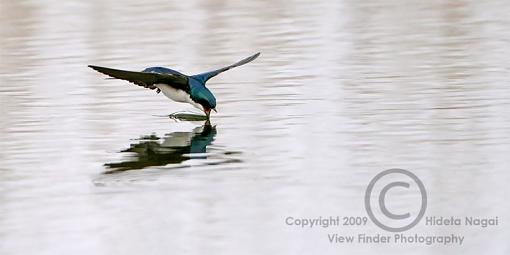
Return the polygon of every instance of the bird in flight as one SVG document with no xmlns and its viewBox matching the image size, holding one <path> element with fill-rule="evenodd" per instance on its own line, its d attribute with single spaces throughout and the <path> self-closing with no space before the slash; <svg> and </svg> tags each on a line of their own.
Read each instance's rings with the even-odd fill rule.
<svg viewBox="0 0 510 255">
<path fill-rule="evenodd" d="M 216 99 L 212 93 L 205 85 L 209 79 L 225 71 L 248 63 L 256 59 L 260 54 L 260 52 L 239 61 L 231 65 L 215 70 L 195 75 L 186 75 L 171 69 L 163 67 L 150 67 L 140 72 L 132 71 L 128 71 L 109 68 L 91 65 L 89 67 L 99 72 L 114 78 L 125 80 L 140 86 L 153 90 L 155 89 L 157 93 L 163 92 L 165 96 L 174 101 L 188 103 L 201 110 L 206 114 L 208 120 L 212 109 L 216 112 Z"/>
</svg>

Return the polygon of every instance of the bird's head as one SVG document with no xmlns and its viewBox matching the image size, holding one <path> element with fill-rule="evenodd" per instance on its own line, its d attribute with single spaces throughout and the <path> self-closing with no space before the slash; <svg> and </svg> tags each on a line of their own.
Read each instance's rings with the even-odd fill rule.
<svg viewBox="0 0 510 255">
<path fill-rule="evenodd" d="M 209 117 L 212 109 L 216 112 L 216 99 L 212 93 L 204 86 L 199 88 L 191 90 L 191 96 L 192 100 L 201 105 L 206 116 Z"/>
</svg>

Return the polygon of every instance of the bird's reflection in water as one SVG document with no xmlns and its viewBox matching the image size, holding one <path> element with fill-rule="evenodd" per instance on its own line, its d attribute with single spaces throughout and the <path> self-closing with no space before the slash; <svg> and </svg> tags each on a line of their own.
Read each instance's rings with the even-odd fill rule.
<svg viewBox="0 0 510 255">
<path fill-rule="evenodd" d="M 130 159 L 120 162 L 104 164 L 108 170 L 103 174 L 111 174 L 131 170 L 141 169 L 155 166 L 178 165 L 184 161 L 191 159 L 207 159 L 206 147 L 211 144 L 217 134 L 216 127 L 206 123 L 204 126 L 197 127 L 190 132 L 174 132 L 166 135 L 162 138 L 155 135 L 146 136 L 136 140 L 139 142 L 130 145 L 130 148 L 120 151 L 122 153 L 134 153 L 134 157 L 130 157 Z"/>
</svg>

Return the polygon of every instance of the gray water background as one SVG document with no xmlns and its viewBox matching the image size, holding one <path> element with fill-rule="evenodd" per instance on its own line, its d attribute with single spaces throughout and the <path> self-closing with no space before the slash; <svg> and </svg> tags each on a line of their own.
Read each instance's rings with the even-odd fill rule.
<svg viewBox="0 0 510 255">
<path fill-rule="evenodd" d="M 217 1 L 15 1 L 0 1 L 0 254 L 374 254 L 508 254 L 510 233 L 507 222 L 510 211 L 508 196 L 510 133 L 510 5 L 505 1 L 350 1 Z M 415 227 L 409 234 L 464 234 L 464 245 L 399 245 L 329 244 L 327 234 L 385 233 L 374 225 L 308 229 L 285 225 L 285 217 L 309 218 L 332 215 L 366 216 L 362 198 L 369 180 L 382 170 L 396 167 L 410 170 L 423 180 L 430 198 L 426 215 L 500 217 L 499 227 Z M 173 120 L 165 116 L 192 107 L 168 101 L 164 96 L 119 80 L 108 80 L 86 66 L 92 64 L 138 71 L 153 65 L 167 66 L 191 74 L 227 65 L 258 51 L 263 52 L 258 60 L 215 77 L 207 84 L 218 99 L 218 113 L 212 116 L 213 129 L 204 130 L 203 122 Z M 417 200 L 403 195 L 393 210 L 405 209 Z M 124 168 L 110 166 L 124 162 Z"/>
</svg>

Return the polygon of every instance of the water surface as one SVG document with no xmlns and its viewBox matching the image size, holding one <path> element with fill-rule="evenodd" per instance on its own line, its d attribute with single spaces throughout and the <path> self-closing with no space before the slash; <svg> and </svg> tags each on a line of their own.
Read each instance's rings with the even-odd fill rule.
<svg viewBox="0 0 510 255">
<path fill-rule="evenodd" d="M 510 6 L 504 1 L 306 1 L 129 1 L 104 1 L 1 1 L 0 12 L 0 254 L 204 254 L 336 254 L 340 253 L 473 254 L 508 254 L 510 232 L 505 222 L 510 210 L 507 200 L 510 139 L 510 16 Z M 363 227 L 301 229 L 285 225 L 285 217 L 366 216 L 362 198 L 369 180 L 382 170 L 396 167 L 412 170 L 426 184 L 429 200 L 427 215 L 500 217 L 500 226 L 491 228 L 427 228 L 421 225 L 412 231 L 424 234 L 464 234 L 467 241 L 461 246 L 329 244 L 327 232 L 349 234 L 381 232 L 373 223 Z M 259 51 L 263 54 L 254 62 L 219 75 L 207 84 L 218 99 L 218 114 L 213 114 L 211 124 L 167 118 L 175 112 L 192 108 L 169 101 L 163 96 L 122 81 L 110 80 L 86 67 L 91 64 L 134 70 L 156 65 L 169 66 L 190 75 L 227 65 Z M 397 208 L 414 203 L 413 198 L 404 198 Z"/>
</svg>

